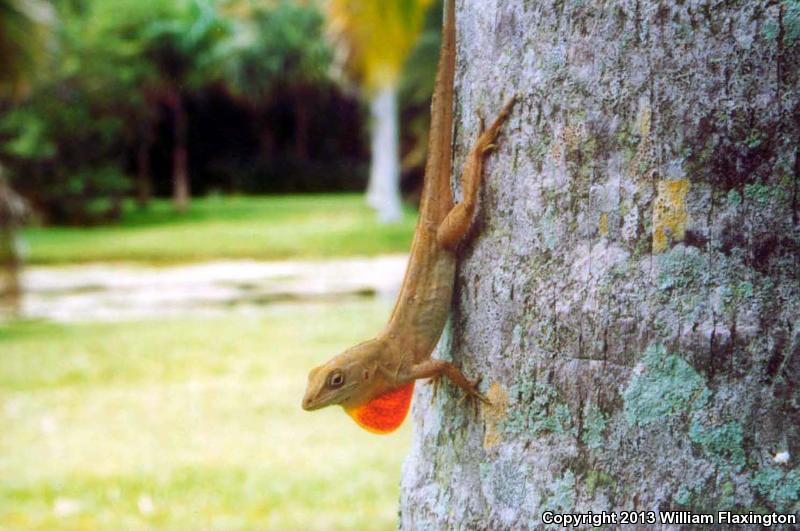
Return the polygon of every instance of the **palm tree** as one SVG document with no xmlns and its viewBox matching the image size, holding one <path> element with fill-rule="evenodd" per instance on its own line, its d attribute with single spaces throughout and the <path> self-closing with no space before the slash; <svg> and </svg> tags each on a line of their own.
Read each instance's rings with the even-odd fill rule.
<svg viewBox="0 0 800 531">
<path fill-rule="evenodd" d="M 41 0 L 0 0 L 0 66 L 0 111 L 27 92 L 37 63 L 43 52 L 46 34 L 52 15 L 50 5 Z M 17 226 L 21 223 L 26 211 L 25 204 L 13 191 L 3 175 L 3 169 L 0 165 L 0 265 L 6 270 L 7 284 L 0 296 L 8 301 L 12 311 L 17 311 L 20 303 L 21 287 L 19 276 L 21 264 L 16 232 Z"/>
<path fill-rule="evenodd" d="M 328 4 L 328 26 L 338 51 L 338 63 L 343 73 L 360 85 L 370 102 L 372 122 L 371 133 L 371 166 L 366 202 L 378 211 L 379 219 L 386 222 L 400 219 L 402 214 L 399 189 L 399 169 L 398 114 L 397 97 L 401 70 L 415 42 L 424 20 L 425 13 L 432 0 L 330 0 Z"/>
<path fill-rule="evenodd" d="M 159 78 L 152 90 L 157 95 L 156 99 L 166 105 L 172 113 L 174 142 L 173 151 L 173 202 L 179 211 L 185 210 L 190 200 L 190 182 L 188 166 L 188 148 L 187 144 L 188 120 L 184 90 L 211 82 L 219 66 L 218 53 L 222 48 L 218 45 L 228 33 L 227 23 L 220 15 L 214 3 L 209 0 L 190 0 L 181 4 L 172 18 L 154 21 L 145 31 L 144 53 L 158 70 Z"/>
</svg>

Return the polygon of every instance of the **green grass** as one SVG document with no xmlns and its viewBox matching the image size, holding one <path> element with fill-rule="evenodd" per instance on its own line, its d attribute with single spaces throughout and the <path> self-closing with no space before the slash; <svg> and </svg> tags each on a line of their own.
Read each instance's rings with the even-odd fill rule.
<svg viewBox="0 0 800 531">
<path fill-rule="evenodd" d="M 51 264 L 102 261 L 136 261 L 152 263 L 169 263 L 199 261 L 213 259 L 248 259 L 322 258 L 336 256 L 373 255 L 408 251 L 416 217 L 414 212 L 407 210 L 403 222 L 384 226 L 377 222 L 374 212 L 364 205 L 363 195 L 357 194 L 320 195 L 253 197 L 213 197 L 194 200 L 188 212 L 181 214 L 175 212 L 168 201 L 155 201 L 145 212 L 128 205 L 122 220 L 114 225 L 86 228 L 61 227 L 29 228 L 24 233 L 29 247 L 28 262 L 36 264 Z"/>
<path fill-rule="evenodd" d="M 337 407 L 306 414 L 299 406 L 309 368 L 379 329 L 390 308 L 385 303 L 355 302 L 344 305 L 277 305 L 260 314 L 123 323 L 64 325 L 32 322 L 0 325 L 0 529 L 72 530 L 201 529 L 392 529 L 395 525 L 401 461 L 410 440 L 408 422 L 398 433 L 383 437 L 365 433 Z"/>
</svg>

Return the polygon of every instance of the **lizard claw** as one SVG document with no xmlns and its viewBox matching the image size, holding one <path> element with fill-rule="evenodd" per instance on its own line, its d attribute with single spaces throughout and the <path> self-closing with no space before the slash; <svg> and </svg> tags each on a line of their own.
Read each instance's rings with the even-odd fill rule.
<svg viewBox="0 0 800 531">
<path fill-rule="evenodd" d="M 493 150 L 493 145 L 500 134 L 500 130 L 503 124 L 510 114 L 513 107 L 517 101 L 517 97 L 514 96 L 508 100 L 497 116 L 495 120 L 489 128 L 485 131 L 485 124 L 482 123 L 480 138 L 485 142 L 487 147 L 484 149 L 484 153 L 490 151 L 490 145 Z"/>
<path fill-rule="evenodd" d="M 432 388 L 431 399 L 431 403 L 433 402 L 437 395 L 439 388 L 441 384 L 441 375 L 437 375 L 429 379 Z"/>
<path fill-rule="evenodd" d="M 478 391 L 478 387 L 482 379 L 479 375 L 475 380 L 470 381 L 469 384 L 470 389 L 461 397 L 460 404 L 467 400 L 473 399 L 473 404 L 477 405 L 476 399 L 482 402 L 487 405 L 491 403 L 488 398 Z"/>
</svg>

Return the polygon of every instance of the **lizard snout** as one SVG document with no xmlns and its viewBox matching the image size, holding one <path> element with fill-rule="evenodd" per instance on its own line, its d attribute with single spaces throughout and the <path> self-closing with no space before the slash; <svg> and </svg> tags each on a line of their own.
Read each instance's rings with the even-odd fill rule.
<svg viewBox="0 0 800 531">
<path fill-rule="evenodd" d="M 312 404 L 313 400 L 309 396 L 305 396 L 302 401 L 301 405 L 302 409 L 308 411 L 312 410 Z"/>
</svg>

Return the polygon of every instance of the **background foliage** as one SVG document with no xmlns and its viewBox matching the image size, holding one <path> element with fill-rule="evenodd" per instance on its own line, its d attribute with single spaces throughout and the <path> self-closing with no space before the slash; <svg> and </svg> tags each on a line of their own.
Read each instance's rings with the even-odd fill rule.
<svg viewBox="0 0 800 531">
<path fill-rule="evenodd" d="M 210 191 L 246 193 L 304 192 L 363 189 L 368 158 L 364 113 L 354 96 L 330 80 L 332 50 L 323 35 L 323 17 L 316 2 L 278 1 L 146 0 L 56 0 L 49 17 L 39 16 L 48 34 L 39 66 L 25 87 L 25 98 L 0 102 L 0 161 L 7 169 L 13 185 L 30 200 L 45 223 L 92 224 L 120 217 L 125 199 L 137 189 L 143 204 L 152 193 L 166 196 L 171 190 L 177 144 L 185 143 L 193 194 L 204 194 Z M 427 112 L 436 54 L 439 10 L 433 8 L 425 26 L 429 28 L 405 69 L 403 110 L 411 132 L 404 137 L 406 191 L 418 184 L 427 123 Z M 31 11 L 36 3 L 2 1 L 3 35 L 13 39 L 14 19 L 8 14 L 22 6 Z M 174 133 L 179 111 L 186 114 L 185 139 Z"/>
</svg>

